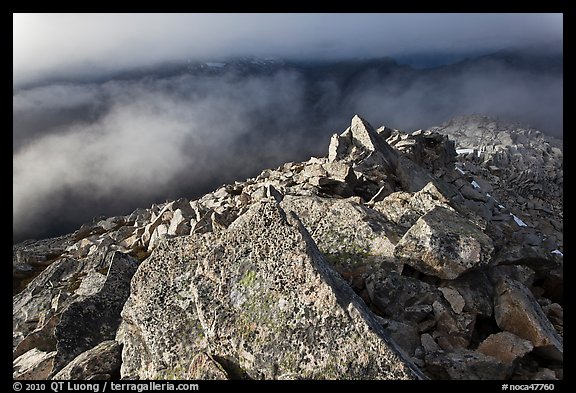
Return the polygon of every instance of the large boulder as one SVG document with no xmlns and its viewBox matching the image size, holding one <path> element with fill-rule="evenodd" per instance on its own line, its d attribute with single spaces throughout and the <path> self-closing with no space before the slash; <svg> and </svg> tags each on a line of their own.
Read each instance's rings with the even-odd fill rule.
<svg viewBox="0 0 576 393">
<path fill-rule="evenodd" d="M 120 324 L 120 313 L 130 292 L 130 280 L 136 271 L 138 264 L 132 257 L 117 252 L 107 254 L 110 263 L 106 263 L 109 267 L 104 281 L 99 291 L 92 295 L 79 299 L 68 306 L 62 313 L 60 320 L 55 329 L 55 336 L 57 344 L 57 351 L 55 368 L 58 369 L 64 366 L 78 355 L 104 341 L 113 339 Z"/>
<path fill-rule="evenodd" d="M 120 312 L 128 295 L 130 287 L 130 280 L 139 263 L 129 256 L 118 252 L 108 252 L 104 257 L 98 254 L 79 260 L 68 258 L 63 258 L 53 263 L 35 278 L 27 288 L 13 298 L 13 354 L 15 370 L 35 370 L 33 374 L 18 372 L 13 378 L 23 378 L 27 375 L 34 375 L 37 379 L 52 376 L 78 355 L 104 341 L 115 337 L 116 331 L 120 323 Z M 39 365 L 31 367 L 37 360 Z M 37 373 L 41 368 L 42 376 Z"/>
<path fill-rule="evenodd" d="M 436 206 L 418 220 L 405 234 L 395 247 L 395 256 L 416 269 L 424 273 L 445 279 L 454 279 L 470 269 L 489 264 L 493 249 L 492 240 L 482 230 L 467 219 L 454 211 L 442 206 Z"/>
<path fill-rule="evenodd" d="M 393 257 L 395 243 L 399 240 L 399 228 L 394 223 L 390 223 L 383 215 L 359 203 L 358 198 L 338 199 L 327 199 L 314 196 L 288 196 L 284 197 L 281 203 L 282 208 L 288 212 L 293 211 L 298 215 L 320 249 L 331 263 L 336 265 L 347 264 L 362 264 Z"/>
<path fill-rule="evenodd" d="M 532 351 L 533 347 L 530 341 L 521 338 L 509 332 L 501 332 L 488 336 L 478 347 L 478 352 L 491 356 L 500 360 L 502 363 L 512 365 L 514 364 L 525 355 Z"/>
<path fill-rule="evenodd" d="M 393 193 L 382 200 L 374 203 L 373 209 L 379 211 L 389 220 L 407 229 L 414 225 L 420 217 L 437 206 L 442 206 L 453 211 L 450 201 L 438 188 L 433 182 L 429 182 L 423 189 L 415 193 L 410 193 L 401 191 Z"/>
<path fill-rule="evenodd" d="M 103 379 L 111 379 L 113 376 L 118 378 L 121 362 L 121 347 L 115 340 L 102 341 L 101 343 L 77 356 L 52 378 L 56 380 L 72 380 Z"/>
<path fill-rule="evenodd" d="M 172 375 L 178 378 L 225 376 L 229 378 L 262 379 L 409 379 L 422 377 L 417 368 L 403 355 L 363 303 L 352 290 L 328 265 L 312 239 L 295 215 L 286 213 L 274 201 L 256 203 L 223 232 L 164 240 L 141 266 L 133 279 L 131 294 L 122 312 L 124 323 L 118 338 L 124 344 L 121 374 L 125 378 L 152 378 Z M 210 360 L 197 358 L 200 353 L 206 353 Z M 210 365 L 204 372 L 202 364 Z"/>
<path fill-rule="evenodd" d="M 55 351 L 47 352 L 42 351 L 36 348 L 33 348 L 28 351 L 17 358 L 13 362 L 13 379 L 26 380 L 36 380 L 47 379 L 51 372 L 54 364 Z"/>
<path fill-rule="evenodd" d="M 529 289 L 520 282 L 510 279 L 500 281 L 496 287 L 496 295 L 494 312 L 497 324 L 501 329 L 512 333 L 531 342 L 534 346 L 534 352 L 553 361 L 559 362 L 563 362 L 563 339 L 556 331 L 539 304 Z"/>
</svg>

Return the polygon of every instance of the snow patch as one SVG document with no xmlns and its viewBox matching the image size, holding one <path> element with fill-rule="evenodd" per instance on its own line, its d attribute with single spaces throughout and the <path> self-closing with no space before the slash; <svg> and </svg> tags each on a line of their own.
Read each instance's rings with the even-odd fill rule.
<svg viewBox="0 0 576 393">
<path fill-rule="evenodd" d="M 469 148 L 465 148 L 463 149 L 456 149 L 456 153 L 459 154 L 466 154 L 473 153 L 474 151 L 474 149 Z"/>
<path fill-rule="evenodd" d="M 461 174 L 465 174 L 465 172 L 461 169 L 458 167 L 456 167 L 456 170 L 460 172 Z"/>
<path fill-rule="evenodd" d="M 510 213 L 510 214 L 513 218 L 517 225 L 521 227 L 527 227 L 527 223 L 526 225 L 521 219 L 514 215 L 515 214 Z"/>
<path fill-rule="evenodd" d="M 505 209 L 505 206 L 504 206 L 500 204 L 497 206 L 501 209 Z"/>
<path fill-rule="evenodd" d="M 553 254 L 557 254 L 561 256 L 563 256 L 563 253 L 559 250 L 557 249 L 550 252 Z"/>
<path fill-rule="evenodd" d="M 480 187 L 480 186 L 477 182 L 473 180 L 471 183 L 471 184 L 474 188 L 479 189 Z"/>
</svg>

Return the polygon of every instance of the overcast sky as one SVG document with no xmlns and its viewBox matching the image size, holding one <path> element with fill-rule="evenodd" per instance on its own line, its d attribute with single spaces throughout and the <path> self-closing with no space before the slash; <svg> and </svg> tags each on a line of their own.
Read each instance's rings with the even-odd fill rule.
<svg viewBox="0 0 576 393">
<path fill-rule="evenodd" d="M 402 56 L 425 52 L 452 54 L 494 50 L 506 47 L 561 40 L 563 28 L 562 14 L 452 14 L 13 14 L 13 71 L 15 84 L 54 73 L 81 72 L 87 73 L 118 68 L 153 64 L 161 61 L 197 58 L 217 58 L 238 55 L 274 56 L 288 58 L 320 58 Z"/>
</svg>

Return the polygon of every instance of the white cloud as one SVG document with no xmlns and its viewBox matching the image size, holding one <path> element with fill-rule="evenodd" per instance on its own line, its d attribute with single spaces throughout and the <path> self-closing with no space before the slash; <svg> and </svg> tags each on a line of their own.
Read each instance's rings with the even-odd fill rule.
<svg viewBox="0 0 576 393">
<path fill-rule="evenodd" d="M 562 39 L 563 22 L 561 14 L 13 14 L 13 76 L 15 84 L 48 75 L 77 73 L 81 74 L 190 58 L 218 58 L 237 55 L 250 55 L 290 57 L 375 57 L 399 55 L 415 52 L 468 52 L 476 50 L 497 49 L 507 46 Z"/>
</svg>

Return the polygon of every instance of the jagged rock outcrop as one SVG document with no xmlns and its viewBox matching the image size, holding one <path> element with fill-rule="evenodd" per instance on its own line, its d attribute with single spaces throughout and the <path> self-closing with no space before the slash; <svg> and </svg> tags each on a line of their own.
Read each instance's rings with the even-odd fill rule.
<svg viewBox="0 0 576 393">
<path fill-rule="evenodd" d="M 122 374 L 127 377 L 156 378 L 171 375 L 181 378 L 190 378 L 189 369 L 198 353 L 205 353 L 222 367 L 228 378 L 255 379 L 289 379 L 378 378 L 403 379 L 419 377 L 419 371 L 404 358 L 363 303 L 346 283 L 331 269 L 307 232 L 297 218 L 288 214 L 273 201 L 259 201 L 220 235 L 198 235 L 162 243 L 141 266 L 134 278 L 132 292 L 123 310 L 124 325 L 120 341 L 124 344 Z M 203 375 L 196 365 L 195 375 Z"/>
<path fill-rule="evenodd" d="M 476 116 L 458 119 L 437 128 L 409 133 L 384 127 L 376 129 L 356 115 L 347 130 L 332 137 L 327 156 L 264 170 L 257 177 L 222 186 L 196 200 L 181 199 L 153 205 L 124 216 L 96 218 L 72 234 L 53 239 L 26 242 L 13 246 L 13 377 L 21 379 L 185 378 L 196 379 L 404 378 L 499 379 L 563 378 L 563 325 L 562 144 L 539 133 Z"/>
</svg>

